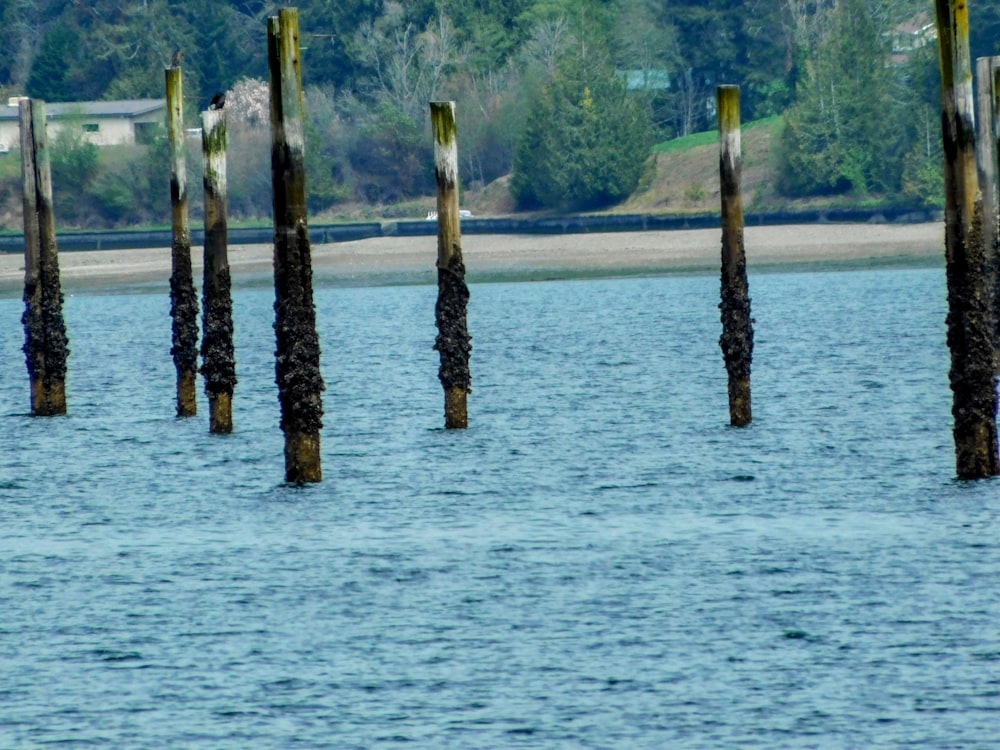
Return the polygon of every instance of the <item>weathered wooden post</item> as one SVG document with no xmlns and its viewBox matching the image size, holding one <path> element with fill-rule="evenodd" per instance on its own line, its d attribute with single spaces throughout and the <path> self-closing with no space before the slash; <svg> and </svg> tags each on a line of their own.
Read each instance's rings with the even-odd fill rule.
<svg viewBox="0 0 1000 750">
<path fill-rule="evenodd" d="M 992 289 L 988 288 L 988 258 L 983 239 L 983 212 L 976 167 L 976 138 L 974 121 L 971 61 L 968 37 L 968 10 L 966 0 L 936 0 L 936 15 L 940 59 L 946 212 L 945 245 L 949 312 L 947 320 L 951 365 L 949 374 L 953 396 L 953 432 L 958 477 L 968 479 L 988 477 L 1000 473 L 996 428 L 997 396 L 994 379 L 996 368 L 992 320 Z"/>
<path fill-rule="evenodd" d="M 177 417 L 195 416 L 197 412 L 196 389 L 198 329 L 197 324 L 198 301 L 193 281 L 188 199 L 186 176 L 186 156 L 183 99 L 183 82 L 182 69 L 176 65 L 165 70 L 167 102 L 168 132 L 171 157 L 170 191 L 172 211 L 172 234 L 170 287 L 172 330 L 172 355 L 177 375 Z"/>
<path fill-rule="evenodd" d="M 998 215 L 1000 211 L 1000 194 L 998 190 L 998 157 L 995 103 L 998 97 L 995 88 L 995 76 L 1000 66 L 1000 57 L 981 57 L 976 60 L 976 115 L 979 130 L 976 140 L 976 154 L 978 181 L 982 197 L 983 241 L 986 254 L 987 288 L 993 290 L 991 305 L 993 340 L 995 349 L 1000 343 L 1000 322 L 997 304 L 1000 299 L 1000 287 L 997 282 L 1000 274 L 1000 263 L 998 237 Z"/>
<path fill-rule="evenodd" d="M 310 242 L 308 234 L 304 153 L 304 103 L 302 84 L 298 14 L 295 8 L 285 8 L 268 21 L 268 47 L 271 93 L 272 167 L 275 232 L 274 274 L 275 284 L 276 377 L 281 408 L 281 426 L 285 436 L 285 459 L 286 481 L 301 484 L 322 481 L 320 431 L 322 427 L 324 385 L 320 369 L 320 349 L 313 298 Z"/>
<path fill-rule="evenodd" d="M 720 139 L 720 185 L 722 236 L 721 299 L 720 306 L 723 330 L 720 341 L 728 377 L 728 389 L 730 420 L 732 426 L 746 426 L 752 422 L 750 377 L 753 345 L 753 333 L 744 242 L 744 219 L 741 190 L 742 165 L 741 148 L 740 91 L 738 86 L 724 85 L 717 88 L 718 120 Z"/>
<path fill-rule="evenodd" d="M 983 239 L 988 255 L 992 256 L 995 251 L 997 236 L 998 193 L 997 178 L 997 147 L 993 113 L 994 107 L 993 76 L 996 58 L 982 57 L 976 60 L 976 114 L 979 130 L 975 143 L 978 182 L 982 197 Z"/>
<path fill-rule="evenodd" d="M 204 194 L 205 218 L 203 300 L 202 372 L 210 410 L 210 431 L 214 433 L 231 433 L 233 429 L 232 414 L 232 397 L 237 380 L 234 355 L 231 279 L 227 255 L 228 247 L 226 160 L 227 142 L 225 111 L 220 108 L 202 112 L 202 140 L 204 159 Z"/>
<path fill-rule="evenodd" d="M 22 317 L 25 335 L 24 351 L 30 380 L 32 414 L 36 416 L 64 415 L 67 410 L 65 384 L 69 347 L 62 310 L 63 300 L 61 289 L 53 207 L 50 162 L 47 139 L 45 103 L 41 100 L 23 99 L 19 103 L 20 146 L 22 163 L 23 215 L 25 242 L 25 281 L 24 296 L 25 310 Z"/>
<path fill-rule="evenodd" d="M 437 247 L 438 296 L 435 311 L 438 330 L 435 346 L 440 355 L 439 378 L 444 390 L 445 400 L 445 427 L 450 428 L 468 428 L 467 394 L 471 392 L 471 377 L 469 363 L 471 348 L 471 338 L 467 329 L 467 306 L 470 295 L 465 279 L 465 269 L 462 255 L 459 206 L 457 135 L 454 101 L 429 103 L 435 142 L 435 169 L 437 189 L 438 242 Z"/>
<path fill-rule="evenodd" d="M 993 291 L 991 302 L 992 306 L 994 345 L 998 354 L 997 365 L 1000 374 L 1000 187 L 997 182 L 1000 171 L 1000 56 L 977 59 L 976 76 L 976 116 L 979 121 L 979 134 L 976 141 L 978 176 L 983 199 L 984 237 L 989 275 L 989 286 Z"/>
<path fill-rule="evenodd" d="M 997 201 L 996 210 L 997 231 L 998 235 L 996 239 L 991 260 L 993 265 L 993 299 L 994 345 L 996 350 L 998 375 L 1000 372 L 1000 186 L 994 184 L 994 190 Z M 992 107 L 990 115 L 993 139 L 994 173 L 994 180 L 1000 180 L 1000 57 L 994 55 L 992 59 L 991 72 Z"/>
</svg>

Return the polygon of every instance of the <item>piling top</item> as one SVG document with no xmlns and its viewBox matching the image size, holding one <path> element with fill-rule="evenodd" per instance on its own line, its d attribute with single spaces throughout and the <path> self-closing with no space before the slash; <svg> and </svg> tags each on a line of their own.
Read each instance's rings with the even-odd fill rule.
<svg viewBox="0 0 1000 750">
<path fill-rule="evenodd" d="M 437 144 L 444 146 L 451 146 L 457 140 L 457 128 L 455 116 L 455 101 L 438 101 L 430 103 L 433 130 Z"/>
<path fill-rule="evenodd" d="M 963 78 L 962 82 L 971 86 L 971 63 L 968 39 L 969 30 L 967 2 L 960 0 L 936 0 L 935 4 L 938 32 L 938 48 L 939 52 L 943 95 L 956 84 L 956 73 Z M 968 60 L 970 64 L 967 71 L 961 60 Z M 956 62 L 960 63 L 956 71 Z"/>
<path fill-rule="evenodd" d="M 210 110 L 201 111 L 202 133 L 202 138 L 206 154 L 225 153 L 227 142 L 226 135 L 226 118 L 224 110 Z"/>
<path fill-rule="evenodd" d="M 735 85 L 720 85 L 717 89 L 718 111 L 718 121 L 720 130 L 724 132 L 740 128 L 740 87 Z"/>
</svg>

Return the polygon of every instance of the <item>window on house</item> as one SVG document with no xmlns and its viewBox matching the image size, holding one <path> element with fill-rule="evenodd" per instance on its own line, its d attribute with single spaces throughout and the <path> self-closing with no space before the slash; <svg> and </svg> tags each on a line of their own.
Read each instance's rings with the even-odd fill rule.
<svg viewBox="0 0 1000 750">
<path fill-rule="evenodd" d="M 99 123 L 84 123 L 82 127 L 84 132 L 93 133 L 99 132 L 100 128 Z"/>
</svg>

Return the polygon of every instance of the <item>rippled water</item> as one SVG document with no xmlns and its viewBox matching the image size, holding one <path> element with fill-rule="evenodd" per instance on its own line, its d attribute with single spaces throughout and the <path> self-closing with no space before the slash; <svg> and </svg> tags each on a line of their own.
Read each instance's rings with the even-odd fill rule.
<svg viewBox="0 0 1000 750">
<path fill-rule="evenodd" d="M 209 436 L 206 418 L 175 420 L 167 295 L 73 295 L 65 305 L 72 346 L 68 418 L 30 419 L 18 300 L 0 300 L 0 695 L 0 746 L 274 748 L 456 747 L 607 748 L 857 747 L 990 748 L 1000 746 L 1000 483 L 954 481 L 941 269 L 757 275 L 750 279 L 757 325 L 752 428 L 729 429 L 714 277 L 680 277 L 474 286 L 470 311 L 474 383 L 468 432 L 445 432 L 433 339 L 433 287 L 317 289 L 325 378 L 324 483 L 306 488 L 285 487 L 273 368 L 271 292 L 239 289 L 235 299 L 239 375 L 232 436 Z"/>
</svg>

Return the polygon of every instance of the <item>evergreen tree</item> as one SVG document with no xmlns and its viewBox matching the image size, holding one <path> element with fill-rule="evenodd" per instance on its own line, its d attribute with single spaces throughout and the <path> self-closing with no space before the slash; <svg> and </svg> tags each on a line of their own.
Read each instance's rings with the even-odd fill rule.
<svg viewBox="0 0 1000 750">
<path fill-rule="evenodd" d="M 525 40 L 528 28 L 522 15 L 534 4 L 531 0 L 476 0 L 472 2 L 465 0 L 442 0 L 440 9 L 451 18 L 458 32 L 460 42 L 471 49 L 477 66 L 481 68 L 494 68 L 502 66 L 514 55 Z"/>
<path fill-rule="evenodd" d="M 994 1 L 971 3 L 969 9 L 969 33 L 972 61 L 982 56 L 990 56 L 1000 54 L 1000 3 Z"/>
<path fill-rule="evenodd" d="M 73 101 L 75 92 L 68 78 L 67 72 L 73 63 L 74 51 L 77 45 L 77 40 L 72 29 L 66 23 L 57 23 L 45 34 L 26 83 L 26 89 L 29 96 L 51 102 Z"/>
<path fill-rule="evenodd" d="M 648 110 L 641 99 L 629 93 L 624 82 L 609 67 L 581 54 L 563 59 L 552 81 L 544 87 L 531 106 L 526 119 L 525 129 L 516 151 L 511 190 L 520 205 L 579 210 L 594 209 L 623 200 L 635 189 L 644 167 L 651 142 L 651 128 Z"/>
<path fill-rule="evenodd" d="M 781 140 L 782 178 L 778 188 L 786 195 L 795 196 L 846 193 L 891 192 L 899 189 L 903 155 L 907 144 L 905 128 L 898 127 L 903 114 L 895 96 L 897 70 L 890 63 L 889 37 L 879 22 L 878 3 L 871 0 L 840 0 L 833 9 L 829 31 L 812 57 L 807 59 L 797 102 L 787 113 Z"/>
<path fill-rule="evenodd" d="M 673 105 L 677 120 L 675 129 L 682 135 L 715 128 L 715 88 L 721 84 L 741 85 L 741 104 L 745 118 L 749 120 L 779 113 L 791 101 L 794 57 L 791 40 L 783 33 L 782 11 L 786 3 L 773 0 L 674 0 L 660 5 L 660 22 L 663 27 L 675 29 L 675 46 L 672 51 Z"/>
</svg>

